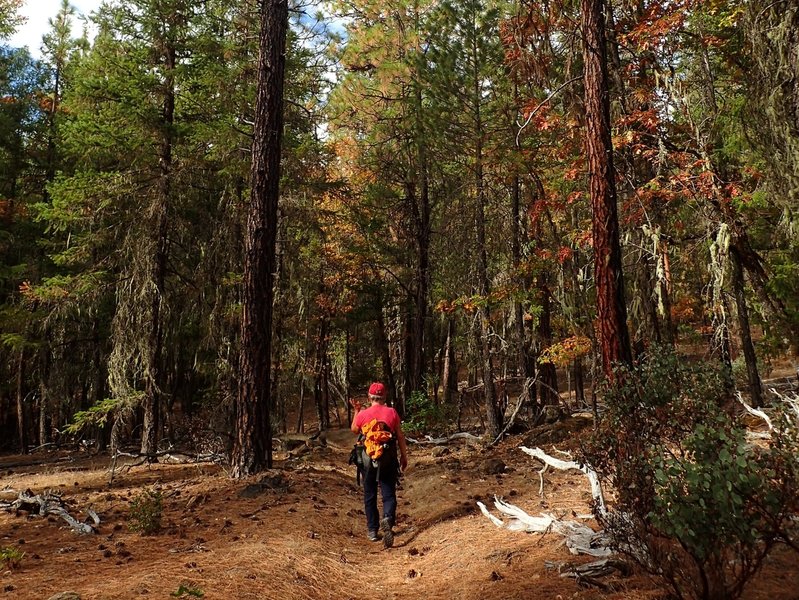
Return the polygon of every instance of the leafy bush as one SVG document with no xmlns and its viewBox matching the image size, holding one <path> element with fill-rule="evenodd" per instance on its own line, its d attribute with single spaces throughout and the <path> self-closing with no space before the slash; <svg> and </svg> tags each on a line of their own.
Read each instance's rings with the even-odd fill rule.
<svg viewBox="0 0 799 600">
<path fill-rule="evenodd" d="M 630 370 L 617 371 L 617 384 L 604 391 L 607 410 L 599 427 L 584 449 L 584 460 L 616 488 L 617 502 L 610 514 L 598 516 L 615 541 L 616 548 L 668 583 L 675 598 L 714 600 L 738 598 L 780 536 L 784 535 L 798 504 L 799 480 L 799 439 L 795 422 L 778 416 L 771 443 L 758 446 L 747 442 L 744 426 L 719 403 L 724 397 L 724 380 L 719 370 L 690 364 L 673 353 L 656 349 L 643 363 Z"/>
<path fill-rule="evenodd" d="M 25 553 L 14 547 L 0 547 L 0 565 L 2 565 L 4 569 L 9 569 L 13 570 L 19 568 Z"/>
<path fill-rule="evenodd" d="M 161 524 L 163 505 L 163 501 L 162 492 L 155 490 L 145 489 L 132 500 L 130 504 L 128 519 L 128 526 L 131 531 L 138 532 L 146 535 L 153 534 L 160 530 Z"/>
<path fill-rule="evenodd" d="M 423 391 L 414 391 L 406 402 L 405 418 L 403 424 L 403 429 L 407 432 L 416 433 L 440 431 L 446 430 L 451 418 L 452 407 L 434 403 Z"/>
<path fill-rule="evenodd" d="M 188 596 L 195 597 L 199 598 L 204 597 L 204 593 L 201 589 L 192 587 L 190 586 L 180 585 L 178 589 L 170 594 L 171 596 L 178 597 Z"/>
</svg>

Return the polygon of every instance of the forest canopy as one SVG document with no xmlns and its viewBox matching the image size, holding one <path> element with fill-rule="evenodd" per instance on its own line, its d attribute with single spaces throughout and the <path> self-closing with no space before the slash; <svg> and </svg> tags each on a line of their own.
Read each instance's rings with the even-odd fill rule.
<svg viewBox="0 0 799 600">
<path fill-rule="evenodd" d="M 454 411 L 472 401 L 480 426 L 493 440 L 507 424 L 509 399 L 524 398 L 534 422 L 551 415 L 566 390 L 576 406 L 596 409 L 596 383 L 655 347 L 670 346 L 723 369 L 728 392 L 742 390 L 754 407 L 764 402 L 762 382 L 777 361 L 795 360 L 799 347 L 799 30 L 797 2 L 553 2 L 450 0 L 351 1 L 289 6 L 278 144 L 262 146 L 279 157 L 273 257 L 269 267 L 268 335 L 267 422 L 272 431 L 330 427 L 347 417 L 347 400 L 377 378 L 386 383 L 392 404 L 412 422 L 455 429 Z M 258 110 L 260 3 L 237 0 L 110 0 L 89 16 L 97 35 L 88 37 L 67 0 L 52 18 L 38 59 L 6 42 L 19 23 L 17 0 L 1 0 L 0 10 L 0 210 L 0 426 L 6 451 L 85 441 L 99 448 L 133 447 L 153 459 L 166 447 L 202 446 L 225 455 L 234 447 L 247 293 L 245 266 Z"/>
</svg>

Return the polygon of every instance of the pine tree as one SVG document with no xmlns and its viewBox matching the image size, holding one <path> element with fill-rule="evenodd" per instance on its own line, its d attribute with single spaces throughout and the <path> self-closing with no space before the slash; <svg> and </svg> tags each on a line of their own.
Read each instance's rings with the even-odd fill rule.
<svg viewBox="0 0 799 600">
<path fill-rule="evenodd" d="M 271 448 L 270 391 L 273 296 L 283 122 L 286 35 L 288 27 L 288 4 L 286 0 L 262 0 L 260 6 L 258 77 L 252 150 L 251 193 L 245 245 L 242 336 L 240 366 L 240 386 L 237 399 L 234 446 L 231 458 L 232 476 L 243 477 L 271 467 L 272 461 Z"/>
</svg>

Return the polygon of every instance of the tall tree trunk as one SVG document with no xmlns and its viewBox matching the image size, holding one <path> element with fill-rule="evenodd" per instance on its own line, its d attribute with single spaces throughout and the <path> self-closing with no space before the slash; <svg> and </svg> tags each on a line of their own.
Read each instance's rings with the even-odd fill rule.
<svg viewBox="0 0 799 600">
<path fill-rule="evenodd" d="M 672 317 L 671 290 L 671 273 L 670 260 L 667 242 L 661 239 L 658 245 L 657 272 L 655 285 L 658 313 L 661 319 L 662 325 L 662 339 L 665 344 L 673 347 L 676 341 L 676 333 Z"/>
<path fill-rule="evenodd" d="M 406 194 L 411 205 L 416 253 L 416 260 L 413 293 L 410 299 L 414 309 L 408 323 L 410 329 L 407 347 L 408 375 L 408 387 L 406 396 L 415 391 L 424 391 L 426 370 L 425 347 L 425 335 L 428 312 L 428 302 L 430 279 L 429 253 L 430 249 L 430 220 L 429 189 L 426 173 L 422 172 L 419 192 L 417 193 L 415 183 L 406 184 Z M 424 148 L 419 151 L 422 156 L 420 160 L 424 161 Z M 424 163 L 419 169 L 427 170 Z"/>
<path fill-rule="evenodd" d="M 162 135 L 159 156 L 159 170 L 158 197 L 153 208 L 155 254 L 152 267 L 152 280 L 154 287 L 150 310 L 150 321 L 148 369 L 146 376 L 144 399 L 142 403 L 143 413 L 143 422 L 140 454 L 147 456 L 149 461 L 155 461 L 156 457 L 159 434 L 163 373 L 162 355 L 163 337 L 162 309 L 164 296 L 168 253 L 168 238 L 169 212 L 172 192 L 173 148 L 175 105 L 175 70 L 177 57 L 174 45 L 167 41 L 164 50 L 164 68 L 165 72 L 164 93 L 161 120 Z"/>
<path fill-rule="evenodd" d="M 40 351 L 40 373 L 39 396 L 39 441 L 39 445 L 42 446 L 49 442 L 48 427 L 47 423 L 49 416 L 50 393 L 49 392 L 49 378 L 51 365 L 50 354 L 50 347 L 51 338 L 49 328 L 45 326 L 44 335 L 44 343 Z"/>
<path fill-rule="evenodd" d="M 483 168 L 483 152 L 481 135 L 478 135 L 476 150 L 476 213 L 475 220 L 478 258 L 477 267 L 478 291 L 483 301 L 478 309 L 478 316 L 480 324 L 480 333 L 479 338 L 482 374 L 484 389 L 484 408 L 486 415 L 488 432 L 492 439 L 497 437 L 501 432 L 503 424 L 503 416 L 498 405 L 494 383 L 494 371 L 491 350 L 491 314 L 489 304 L 490 285 L 488 274 L 488 264 L 485 233 L 485 202 Z M 478 124 L 478 130 L 483 129 Z"/>
<path fill-rule="evenodd" d="M 641 350 L 650 341 L 661 344 L 661 328 L 656 305 L 654 301 L 655 291 L 655 285 L 652 280 L 653 273 L 656 273 L 650 254 L 646 247 L 648 240 L 644 237 L 641 241 L 641 249 L 634 273 L 637 279 L 637 291 L 640 304 L 640 321 L 635 332 L 633 346 Z"/>
<path fill-rule="evenodd" d="M 427 136 L 427 128 L 424 117 L 424 106 L 423 89 L 419 77 L 415 77 L 413 85 L 414 117 L 414 137 L 416 165 L 411 180 L 407 186 L 412 214 L 413 231 L 416 248 L 414 311 L 411 352 L 406 358 L 410 371 L 409 392 L 418 391 L 428 392 L 425 388 L 427 369 L 425 354 L 429 310 L 431 213 L 428 165 Z M 413 7 L 414 30 L 418 34 L 415 38 L 415 51 L 419 57 L 424 53 L 421 47 L 422 32 L 418 2 L 414 2 Z M 407 402 L 409 395 L 406 394 L 402 403 Z M 404 414 L 404 405 L 397 408 Z"/>
<path fill-rule="evenodd" d="M 397 403 L 397 391 L 395 378 L 392 363 L 389 342 L 389 337 L 386 326 L 382 303 L 382 293 L 377 293 L 375 309 L 377 317 L 376 336 L 382 363 L 382 374 L 387 390 L 387 403 L 396 407 Z"/>
<path fill-rule="evenodd" d="M 597 298 L 597 317 L 603 372 L 607 378 L 612 379 L 614 363 L 632 363 L 624 290 L 617 210 L 617 198 L 610 124 L 606 44 L 602 0 L 582 0 L 582 26 L 584 41 L 586 131 L 586 143 L 589 174 L 589 185 L 593 217 L 592 233 L 595 257 L 595 278 Z"/>
<path fill-rule="evenodd" d="M 257 90 L 252 148 L 251 195 L 245 240 L 242 333 L 240 363 L 240 387 L 236 405 L 235 436 L 231 458 L 232 476 L 238 478 L 253 474 L 272 465 L 272 437 L 270 417 L 270 372 L 273 286 L 279 191 L 281 147 L 283 128 L 283 96 L 288 8 L 287 0 L 261 0 Z"/>
<path fill-rule="evenodd" d="M 99 331 L 100 325 L 99 317 L 96 314 L 92 320 L 92 373 L 93 377 L 92 388 L 91 404 L 97 406 L 105 397 L 105 373 L 102 352 L 102 344 Z M 110 432 L 110 422 L 105 424 L 97 426 L 97 450 L 104 451 L 108 444 Z"/>
<path fill-rule="evenodd" d="M 586 406 L 585 391 L 585 385 L 583 359 L 581 358 L 577 358 L 573 361 L 572 368 L 572 372 L 574 380 L 575 398 L 577 406 Z"/>
<path fill-rule="evenodd" d="M 457 364 L 455 350 L 455 320 L 451 317 L 447 317 L 447 330 L 444 354 L 444 363 L 442 371 L 442 384 L 443 388 L 442 397 L 442 403 L 445 405 L 451 404 L 453 398 L 457 396 L 458 390 L 458 383 Z"/>
<path fill-rule="evenodd" d="M 317 415 L 318 426 L 321 431 L 329 428 L 329 413 L 328 408 L 326 370 L 327 366 L 327 351 L 329 332 L 329 319 L 324 316 L 320 318 L 319 335 L 317 345 L 317 353 L 315 359 L 316 372 L 314 382 L 314 398 Z"/>
<path fill-rule="evenodd" d="M 28 431 L 27 416 L 25 408 L 25 396 L 24 392 L 25 370 L 25 348 L 19 350 L 19 357 L 17 363 L 16 392 L 17 426 L 20 454 L 27 454 L 28 450 Z"/>
<path fill-rule="evenodd" d="M 551 321 L 551 308 L 552 300 L 551 293 L 548 286 L 546 274 L 542 273 L 539 277 L 538 285 L 539 295 L 542 310 L 538 320 L 538 342 L 543 350 L 553 344 L 553 335 Z M 560 399 L 558 388 L 558 382 L 556 366 L 551 362 L 539 362 L 538 366 L 539 376 L 539 391 L 538 396 L 541 406 L 558 406 Z"/>
<path fill-rule="evenodd" d="M 515 300 L 513 305 L 514 311 L 514 334 L 516 349 L 516 373 L 524 378 L 523 386 L 528 386 L 528 382 L 535 375 L 535 367 L 527 339 L 524 310 L 524 306 L 521 301 Z M 526 291 L 528 287 L 526 279 L 520 272 L 522 253 L 521 249 L 523 233 L 522 225 L 521 188 L 520 178 L 517 173 L 513 178 L 512 189 L 512 208 L 511 221 L 512 243 L 512 257 L 514 270 L 517 274 L 522 291 Z M 535 390 L 527 389 L 528 399 L 531 403 L 535 402 Z"/>
<path fill-rule="evenodd" d="M 746 299 L 743 270 L 739 254 L 735 246 L 730 246 L 730 256 L 732 271 L 731 281 L 735 300 L 741 344 L 746 366 L 751 400 L 753 406 L 758 407 L 762 405 L 762 391 L 755 350 L 752 339 Z"/>
<path fill-rule="evenodd" d="M 402 387 L 402 394 L 396 398 L 395 408 L 404 416 L 404 409 L 413 391 L 413 377 L 411 364 L 415 350 L 412 330 L 413 326 L 413 317 L 412 300 L 409 304 L 402 309 L 401 322 L 402 338 L 404 342 L 403 346 L 402 359 L 398 367 L 399 371 L 403 374 Z"/>
<path fill-rule="evenodd" d="M 348 400 L 351 398 L 351 388 L 350 384 L 351 378 L 351 341 L 350 326 L 348 321 L 345 328 L 345 345 L 344 394 L 347 418 L 347 424 L 351 423 L 353 418 L 352 411 L 352 407 Z"/>
</svg>

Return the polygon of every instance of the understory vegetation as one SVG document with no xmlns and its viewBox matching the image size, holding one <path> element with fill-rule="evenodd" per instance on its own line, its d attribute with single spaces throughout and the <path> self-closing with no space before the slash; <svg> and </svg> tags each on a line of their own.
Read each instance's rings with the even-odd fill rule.
<svg viewBox="0 0 799 600">
<path fill-rule="evenodd" d="M 724 374 L 705 364 L 691 364 L 672 351 L 654 351 L 632 369 L 619 369 L 618 383 L 603 392 L 606 408 L 599 427 L 584 448 L 583 458 L 616 492 L 612 511 L 599 519 L 613 538 L 615 548 L 667 582 L 676 597 L 715 600 L 738 598 L 776 544 L 785 543 L 797 548 L 796 516 L 799 511 L 799 414 L 796 403 L 777 404 L 773 417 L 774 426 L 765 439 L 747 437 L 749 429 L 738 414 L 740 405 L 725 392 Z"/>
</svg>

